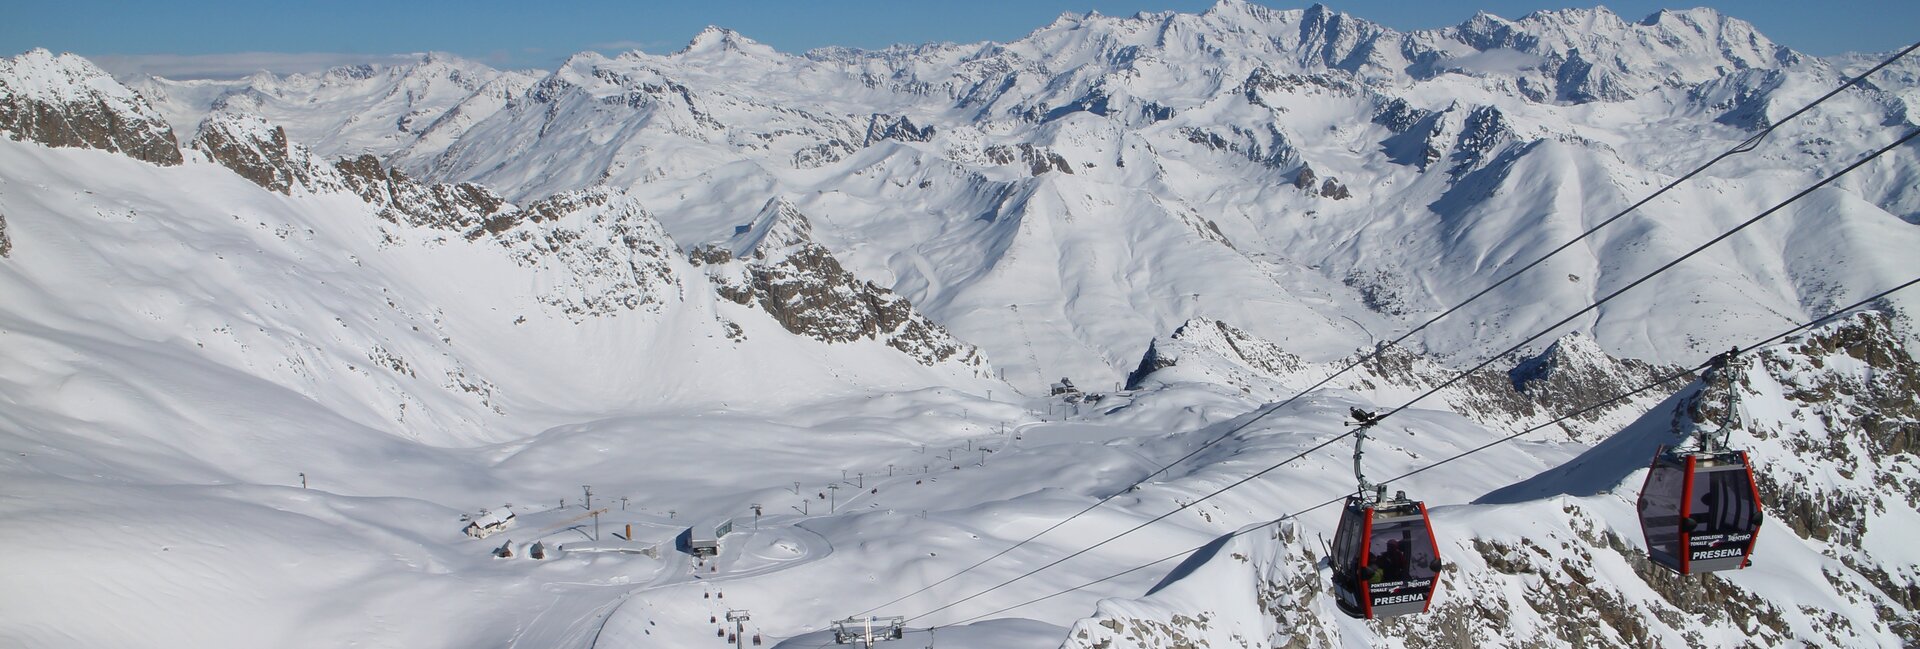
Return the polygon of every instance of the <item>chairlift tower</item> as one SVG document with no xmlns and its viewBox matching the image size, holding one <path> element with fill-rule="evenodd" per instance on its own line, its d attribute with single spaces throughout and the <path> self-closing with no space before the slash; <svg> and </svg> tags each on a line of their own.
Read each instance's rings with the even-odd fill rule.
<svg viewBox="0 0 1920 649">
<path fill-rule="evenodd" d="M 872 648 L 877 641 L 899 640 L 904 638 L 904 616 L 894 616 L 885 618 L 869 617 L 863 619 L 849 618 L 833 622 L 834 639 L 837 644 L 853 644 L 861 647 Z"/>
<path fill-rule="evenodd" d="M 746 638 L 744 634 L 744 630 L 743 623 L 751 618 L 750 617 L 747 610 L 729 610 L 726 614 L 726 620 L 734 623 L 736 628 L 734 636 L 736 649 L 744 649 Z"/>
</svg>

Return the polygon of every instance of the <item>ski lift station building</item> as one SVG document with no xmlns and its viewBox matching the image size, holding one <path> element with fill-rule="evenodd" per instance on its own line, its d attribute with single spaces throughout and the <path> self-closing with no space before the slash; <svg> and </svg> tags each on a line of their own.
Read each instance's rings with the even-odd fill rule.
<svg viewBox="0 0 1920 649">
<path fill-rule="evenodd" d="M 483 509 L 480 513 L 464 517 L 468 524 L 464 529 L 464 533 L 472 538 L 483 539 L 495 533 L 510 529 L 513 525 L 516 517 L 510 508 L 504 506 L 497 509 Z"/>
<path fill-rule="evenodd" d="M 729 518 L 710 521 L 690 527 L 686 532 L 686 547 L 688 552 L 694 556 L 705 557 L 717 556 L 719 549 L 719 539 L 731 533 L 733 529 L 733 520 Z"/>
</svg>

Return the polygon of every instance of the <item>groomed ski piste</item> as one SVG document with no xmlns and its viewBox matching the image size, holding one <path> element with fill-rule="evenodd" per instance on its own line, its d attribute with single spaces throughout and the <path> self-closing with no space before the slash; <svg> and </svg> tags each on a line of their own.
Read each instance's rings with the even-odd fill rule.
<svg viewBox="0 0 1920 649">
<path fill-rule="evenodd" d="M 0 647 L 724 647 L 744 610 L 742 643 L 792 649 L 832 646 L 832 622 L 853 616 L 904 617 L 906 637 L 877 647 L 1051 648 L 1560 646 L 1899 646 L 1920 640 L 1920 468 L 1911 289 L 1751 351 L 1735 445 L 1752 453 L 1768 510 L 1751 568 L 1686 578 L 1648 566 L 1634 503 L 1651 459 L 1702 382 L 1647 382 L 1920 276 L 1911 144 L 1570 325 L 1547 326 L 1911 129 L 1912 81 L 1855 92 L 1699 180 L 1391 354 L 1379 345 L 1708 157 L 1668 148 L 1682 134 L 1730 147 L 1745 136 L 1725 115 L 1779 115 L 1845 79 L 1826 62 L 1789 57 L 1779 72 L 1719 75 L 1701 61 L 1642 60 L 1694 85 L 1579 107 L 1526 99 L 1498 80 L 1538 71 L 1469 69 L 1395 87 L 1439 95 L 1413 131 L 1365 121 L 1304 139 L 1377 98 L 1310 76 L 1238 88 L 1248 71 L 1195 98 L 1181 65 L 1242 67 L 1259 56 L 1147 42 L 1153 24 L 1217 45 L 1315 22 L 1340 35 L 1373 31 L 1323 7 L 1284 13 L 1230 0 L 1203 15 L 1069 16 L 979 61 L 1051 61 L 1063 84 L 1016 64 L 999 96 L 921 113 L 914 93 L 868 89 L 809 99 L 800 90 L 892 64 L 981 74 L 952 45 L 786 56 L 725 30 L 709 30 L 676 55 L 579 56 L 545 78 L 434 56 L 407 70 L 223 83 L 117 82 L 76 56 L 29 51 L 0 67 L 0 107 L 57 106 L 68 123 L 110 115 L 111 143 L 47 145 L 36 121 L 0 137 L 0 624 Z M 1396 412 L 1372 430 L 1366 472 L 1426 503 L 1447 565 L 1430 611 L 1388 621 L 1353 621 L 1334 607 L 1327 547 L 1353 477 L 1350 412 Z M 1608 13 L 1574 9 L 1513 22 L 1479 16 L 1459 29 L 1717 25 L 1761 53 L 1775 51 L 1746 24 L 1695 10 L 1627 24 Z M 1094 84 L 1101 64 L 1144 68 L 1104 115 L 1085 106 L 1035 126 L 1014 115 Z M 1245 158 L 1261 135 L 1215 150 L 1208 128 L 1260 118 L 1295 132 L 1298 161 Z M 309 108 L 326 93 L 370 116 L 445 114 L 397 135 Z M 1294 165 L 1305 159 L 1346 180 L 1361 202 L 1298 193 Z M 1417 145 L 1468 146 L 1467 112 L 1507 125 L 1427 174 Z M 687 105 L 603 102 L 615 86 L 659 89 L 679 78 Z M 940 127 L 929 143 L 907 122 L 840 114 L 865 100 Z M 1458 386 L 1439 383 L 1537 330 L 1543 337 Z M 390 92 L 454 70 L 480 85 Z M 713 558 L 693 556 L 689 541 L 726 523 Z M 527 93 L 543 87 L 560 121 L 542 126 Z M 829 138 L 818 160 L 784 149 L 801 136 Z M 692 136 L 720 122 L 770 138 Z M 1564 422 L 1575 410 L 1644 386 L 1649 390 Z M 512 523 L 475 539 L 465 528 L 511 513 Z M 1162 124 L 1149 118 L 1149 97 L 1182 107 Z M 356 167 L 318 152 L 381 151 Z M 1376 350 L 1339 380 L 1307 388 Z M 1080 387 L 1049 395 L 1062 373 Z"/>
</svg>

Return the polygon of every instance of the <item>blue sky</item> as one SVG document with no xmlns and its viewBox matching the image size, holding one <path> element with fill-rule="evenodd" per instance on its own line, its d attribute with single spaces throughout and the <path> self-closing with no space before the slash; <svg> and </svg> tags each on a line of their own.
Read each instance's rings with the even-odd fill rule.
<svg viewBox="0 0 1920 649">
<path fill-rule="evenodd" d="M 824 0 L 788 3 L 772 0 L 516 2 L 489 0 L 204 0 L 192 2 L 139 2 L 127 0 L 10 1 L 0 31 L 0 51 L 9 54 L 36 47 L 81 53 L 113 69 L 158 69 L 179 76 L 197 67 L 214 76 L 233 70 L 266 68 L 284 72 L 411 52 L 446 51 L 501 67 L 550 68 L 570 54 L 584 50 L 668 52 L 677 49 L 707 24 L 724 26 L 790 53 L 827 45 L 878 47 L 899 42 L 1013 40 L 1067 11 L 1128 15 L 1141 11 L 1204 11 L 1212 0 L 977 0 L 937 2 L 921 0 Z M 1894 50 L 1920 38 L 1920 1 L 1802 0 L 1754 0 L 1727 2 L 1622 0 L 1605 4 L 1631 21 L 1659 9 L 1706 5 L 1752 22 L 1777 42 L 1816 55 Z M 1332 8 L 1400 29 L 1421 29 L 1456 24 L 1480 10 L 1515 18 L 1537 9 L 1587 5 L 1519 0 L 1425 1 L 1341 0 L 1326 3 Z M 1311 3 L 1254 0 L 1275 8 L 1298 8 Z M 270 56 L 230 57 L 232 53 L 274 53 Z"/>
</svg>

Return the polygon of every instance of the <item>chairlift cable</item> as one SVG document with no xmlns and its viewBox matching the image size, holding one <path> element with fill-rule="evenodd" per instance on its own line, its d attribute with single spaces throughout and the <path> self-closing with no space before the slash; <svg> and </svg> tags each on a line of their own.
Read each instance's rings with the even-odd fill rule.
<svg viewBox="0 0 1920 649">
<path fill-rule="evenodd" d="M 1416 475 L 1549 427 L 1677 380 L 1707 367 L 1709 362 L 1703 363 L 1671 373 L 1628 391 L 1612 396 L 1548 421 L 1385 480 L 1380 484 L 1386 484 Z M 959 626 L 1074 592 L 1130 574 L 1198 551 L 1221 540 L 1218 536 L 1208 542 L 1101 578 L 985 613 L 951 623 L 930 628 Z M 1746 350 L 1759 349 L 1797 333 L 1823 324 L 1920 282 L 1919 276 L 1830 313 L 1742 348 Z M 1348 497 L 1344 494 L 1335 498 L 1304 509 L 1289 513 L 1265 523 L 1229 533 L 1225 538 L 1236 538 L 1341 502 Z"/>
<path fill-rule="evenodd" d="M 858 615 L 866 615 L 926 592 L 991 562 L 1084 515 L 1225 440 L 1249 426 L 1361 365 L 1376 359 L 1389 348 L 1394 347 L 1549 259 L 1728 157 L 1753 150 L 1765 136 L 1845 90 L 1863 82 L 1866 78 L 1920 48 L 1920 41 L 1903 49 L 1783 118 L 1767 126 L 1754 135 L 1663 186 L 1654 192 L 1448 309 L 1386 343 L 1376 346 L 1374 350 L 1281 402 L 1265 408 L 1248 420 L 1134 482 L 1129 487 L 1104 497 L 1085 508 L 961 570 L 904 595 L 862 611 Z"/>
</svg>

